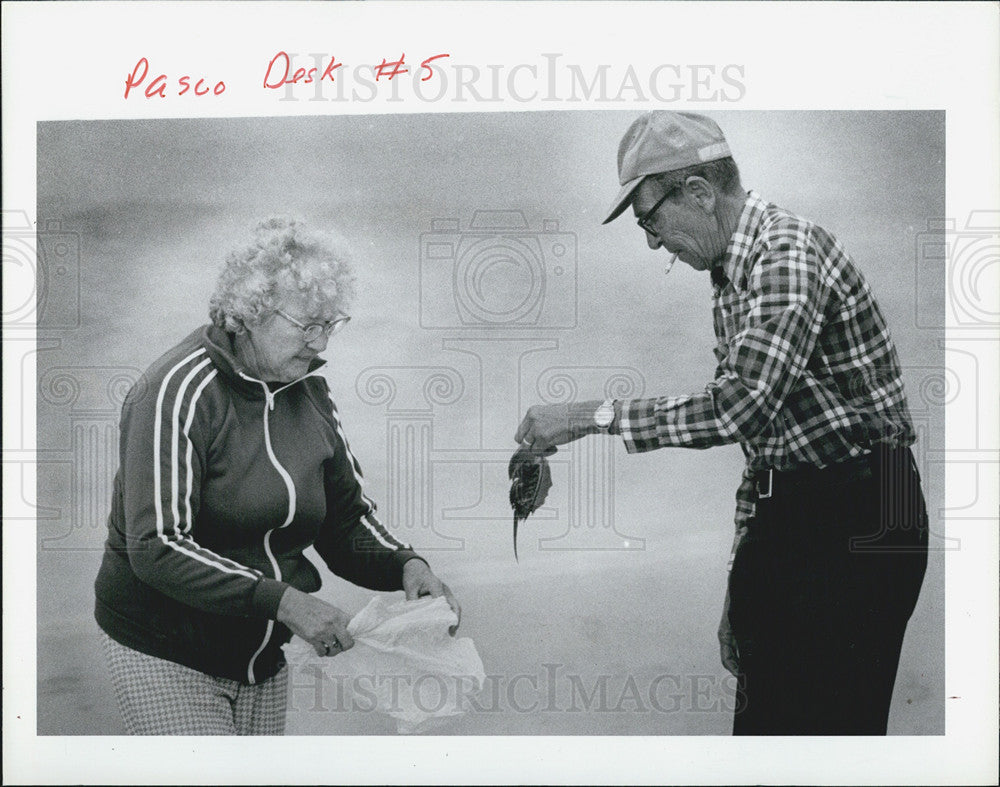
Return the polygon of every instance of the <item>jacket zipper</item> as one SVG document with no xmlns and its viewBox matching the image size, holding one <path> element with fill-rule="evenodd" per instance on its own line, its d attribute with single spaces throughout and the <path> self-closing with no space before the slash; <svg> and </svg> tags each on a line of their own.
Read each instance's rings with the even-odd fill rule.
<svg viewBox="0 0 1000 787">
<path fill-rule="evenodd" d="M 274 579 L 281 581 L 282 577 L 280 567 L 271 549 L 270 540 L 274 531 L 288 526 L 293 521 L 296 510 L 296 492 L 293 480 L 288 472 L 279 462 L 273 450 L 270 438 L 269 421 L 269 412 L 274 410 L 276 395 L 282 391 L 308 377 L 316 375 L 315 371 L 301 377 L 272 392 L 265 382 L 248 376 L 240 370 L 239 374 L 243 379 L 260 384 L 264 392 L 265 402 L 263 415 L 265 447 L 270 461 L 285 483 L 289 498 L 288 512 L 285 521 L 280 525 L 267 531 L 263 540 L 263 546 L 274 572 Z M 255 684 L 254 668 L 256 660 L 266 647 L 273 633 L 275 620 L 268 620 L 264 636 L 259 646 L 250 659 L 247 668 L 248 683 Z"/>
</svg>

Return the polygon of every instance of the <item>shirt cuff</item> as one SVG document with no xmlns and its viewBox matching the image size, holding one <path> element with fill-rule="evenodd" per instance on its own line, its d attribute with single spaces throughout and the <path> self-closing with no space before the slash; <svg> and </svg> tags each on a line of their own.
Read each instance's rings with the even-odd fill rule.
<svg viewBox="0 0 1000 787">
<path fill-rule="evenodd" d="M 622 437 L 628 453 L 636 453 L 650 450 L 659 447 L 655 425 L 655 400 L 649 399 L 636 399 L 634 400 L 621 400 L 621 414 L 618 424 L 618 432 Z"/>
<path fill-rule="evenodd" d="M 419 560 L 429 567 L 429 562 L 421 556 L 410 550 L 397 550 L 397 557 L 401 568 L 410 560 L 414 559 Z"/>
<path fill-rule="evenodd" d="M 290 587 L 287 583 L 263 576 L 256 585 L 251 602 L 253 616 L 276 620 L 277 613 L 281 598 L 286 590 Z"/>
</svg>

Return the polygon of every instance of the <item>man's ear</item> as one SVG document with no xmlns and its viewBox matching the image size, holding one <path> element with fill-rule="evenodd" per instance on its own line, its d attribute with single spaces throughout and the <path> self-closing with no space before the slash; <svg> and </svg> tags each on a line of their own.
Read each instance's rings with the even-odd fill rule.
<svg viewBox="0 0 1000 787">
<path fill-rule="evenodd" d="M 716 205 L 717 194 L 714 186 L 704 178 L 696 175 L 691 175 L 685 181 L 685 185 L 688 192 L 699 206 L 702 209 L 709 214 L 714 214 Z"/>
</svg>

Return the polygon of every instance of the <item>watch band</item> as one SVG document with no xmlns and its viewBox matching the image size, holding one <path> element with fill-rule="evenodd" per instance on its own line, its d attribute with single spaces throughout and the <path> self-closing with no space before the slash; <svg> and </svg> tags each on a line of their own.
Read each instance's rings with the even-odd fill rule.
<svg viewBox="0 0 1000 787">
<path fill-rule="evenodd" d="M 606 398 L 594 413 L 593 418 L 596 427 L 602 432 L 610 434 L 615 418 L 614 400 Z"/>
<path fill-rule="evenodd" d="M 613 401 L 614 416 L 611 423 L 608 428 L 608 433 L 614 435 L 621 435 L 621 420 L 623 405 L 622 400 L 616 400 Z"/>
</svg>

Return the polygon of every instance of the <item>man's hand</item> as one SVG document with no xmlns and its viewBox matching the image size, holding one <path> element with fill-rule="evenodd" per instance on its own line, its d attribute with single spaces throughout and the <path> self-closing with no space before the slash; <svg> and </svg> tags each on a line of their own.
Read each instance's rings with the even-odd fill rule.
<svg viewBox="0 0 1000 787">
<path fill-rule="evenodd" d="M 294 633 L 311 644 L 319 656 L 333 656 L 354 646 L 354 641 L 346 628 L 351 617 L 338 608 L 302 591 L 289 587 L 281 597 L 277 613 L 277 620 L 287 626 Z"/>
<path fill-rule="evenodd" d="M 727 588 L 723 611 L 718 630 L 718 637 L 720 645 L 720 655 L 722 664 L 733 676 L 738 676 L 739 668 L 739 656 L 737 643 L 730 624 L 729 617 L 730 596 Z"/>
<path fill-rule="evenodd" d="M 595 434 L 601 431 L 594 421 L 594 414 L 602 403 L 599 399 L 566 404 L 536 405 L 529 407 L 515 435 L 515 441 L 530 446 L 532 450 L 550 453 L 555 446 L 567 443 L 589 434 Z"/>
<path fill-rule="evenodd" d="M 461 619 L 461 608 L 448 586 L 436 577 L 425 562 L 418 558 L 412 558 L 403 565 L 403 578 L 402 582 L 407 600 L 414 600 L 424 596 L 438 597 L 443 596 L 458 618 L 458 622 L 448 630 L 453 636 L 459 627 Z"/>
</svg>

